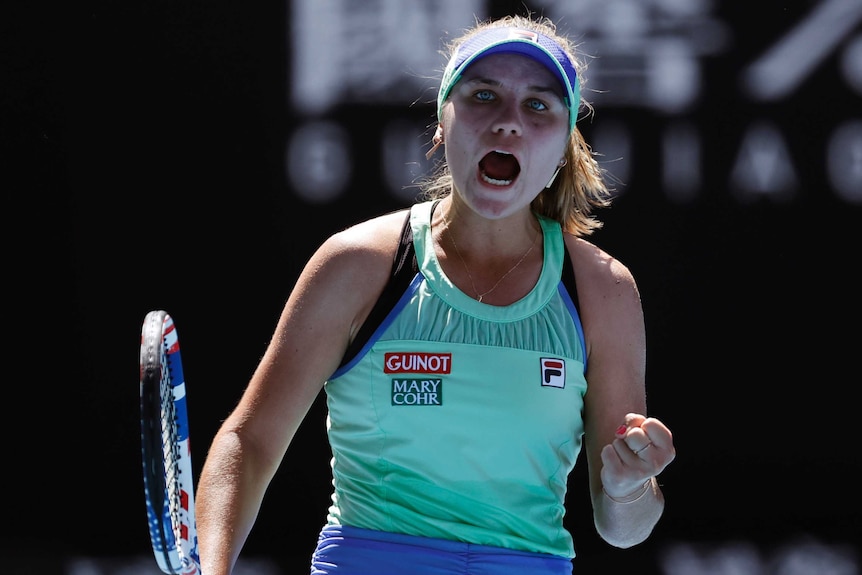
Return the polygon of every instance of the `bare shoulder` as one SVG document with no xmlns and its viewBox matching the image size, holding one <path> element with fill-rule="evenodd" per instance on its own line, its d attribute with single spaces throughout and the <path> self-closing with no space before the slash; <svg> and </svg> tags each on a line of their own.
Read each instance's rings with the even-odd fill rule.
<svg viewBox="0 0 862 575">
<path fill-rule="evenodd" d="M 318 321 L 322 315 L 332 315 L 332 331 L 340 331 L 337 325 L 345 321 L 349 324 L 348 333 L 353 334 L 364 321 L 388 281 L 408 210 L 402 209 L 360 222 L 333 234 L 325 240 L 306 265 L 295 291 L 297 300 L 302 299 L 302 307 L 308 310 L 314 310 Z"/>
<path fill-rule="evenodd" d="M 341 269 L 342 272 L 350 270 L 369 272 L 379 265 L 385 265 L 387 273 L 400 239 L 400 235 L 408 210 L 401 209 L 363 221 L 332 234 L 321 246 L 318 254 L 329 260 L 337 260 L 338 266 L 348 266 Z"/>
<path fill-rule="evenodd" d="M 628 267 L 620 261 L 605 251 L 589 241 L 566 234 L 566 243 L 571 256 L 580 292 L 582 286 L 587 295 L 591 295 L 593 291 L 606 295 L 625 292 L 637 291 L 636 281 Z"/>
<path fill-rule="evenodd" d="M 589 345 L 603 342 L 602 348 L 609 349 L 613 347 L 612 342 L 622 342 L 625 335 L 630 335 L 640 340 L 643 329 L 643 313 L 640 295 L 636 281 L 631 271 L 626 265 L 591 242 L 566 234 L 566 241 L 574 268 L 581 314 Z"/>
</svg>

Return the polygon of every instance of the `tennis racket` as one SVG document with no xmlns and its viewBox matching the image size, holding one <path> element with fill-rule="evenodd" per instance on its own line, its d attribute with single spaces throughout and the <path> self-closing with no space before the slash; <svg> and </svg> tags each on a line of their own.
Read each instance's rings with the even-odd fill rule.
<svg viewBox="0 0 862 575">
<path fill-rule="evenodd" d="M 141 430 L 144 486 L 149 532 L 156 561 L 163 572 L 169 574 L 191 575 L 200 573 L 195 520 L 193 474 L 191 460 L 185 384 L 177 332 L 172 317 L 162 309 L 148 312 L 142 326 L 140 353 L 140 386 Z"/>
</svg>

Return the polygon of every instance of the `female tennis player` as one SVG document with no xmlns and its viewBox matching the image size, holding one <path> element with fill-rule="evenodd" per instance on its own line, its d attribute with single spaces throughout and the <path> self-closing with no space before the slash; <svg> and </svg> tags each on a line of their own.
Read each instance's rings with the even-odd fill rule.
<svg viewBox="0 0 862 575">
<path fill-rule="evenodd" d="M 199 549 L 205 575 L 229 575 L 251 530 L 269 484 L 307 412 L 322 388 L 326 393 L 333 485 L 332 500 L 315 550 L 309 549 L 311 574 L 366 575 L 571 575 L 576 544 L 564 525 L 567 480 L 582 448 L 589 468 L 592 509 L 574 508 L 571 513 L 592 513 L 598 534 L 614 547 L 626 548 L 645 541 L 663 514 L 664 499 L 656 478 L 676 456 L 672 435 L 665 423 L 647 415 L 645 392 L 645 327 L 638 289 L 630 270 L 585 238 L 601 225 L 592 212 L 612 202 L 601 170 L 577 127 L 583 69 L 571 42 L 559 35 L 550 19 L 509 17 L 479 24 L 453 43 L 438 95 L 437 128 L 430 153 L 445 149 L 439 172 L 424 185 L 425 196 L 411 207 L 364 221 L 329 237 L 309 260 L 286 303 L 270 343 L 240 401 L 216 434 L 203 468 L 197 492 Z M 290 507 L 283 509 L 284 521 L 292 521 Z"/>
</svg>

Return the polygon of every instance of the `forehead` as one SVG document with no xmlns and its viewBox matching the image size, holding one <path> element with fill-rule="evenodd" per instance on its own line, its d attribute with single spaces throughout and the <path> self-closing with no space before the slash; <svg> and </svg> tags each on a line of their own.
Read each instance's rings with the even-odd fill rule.
<svg viewBox="0 0 862 575">
<path fill-rule="evenodd" d="M 478 80 L 488 80 L 510 84 L 520 84 L 553 90 L 557 94 L 562 94 L 563 90 L 555 76 L 545 65 L 528 56 L 512 53 L 498 53 L 485 56 L 472 63 L 462 74 L 462 79 L 467 81 Z"/>
</svg>

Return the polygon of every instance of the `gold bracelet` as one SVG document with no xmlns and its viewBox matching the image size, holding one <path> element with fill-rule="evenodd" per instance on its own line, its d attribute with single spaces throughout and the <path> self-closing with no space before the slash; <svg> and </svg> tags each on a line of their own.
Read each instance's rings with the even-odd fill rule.
<svg viewBox="0 0 862 575">
<path fill-rule="evenodd" d="M 622 498 L 617 498 L 609 494 L 603 487 L 602 490 L 605 495 L 612 501 L 619 504 L 629 504 L 639 500 L 649 491 L 649 487 L 652 481 L 650 477 L 644 484 L 639 494 L 635 496 L 635 492 Z"/>
</svg>

